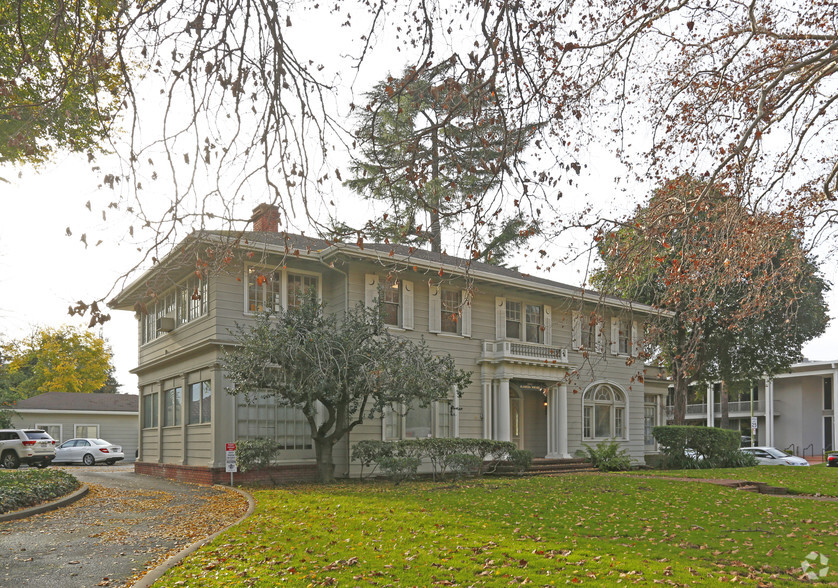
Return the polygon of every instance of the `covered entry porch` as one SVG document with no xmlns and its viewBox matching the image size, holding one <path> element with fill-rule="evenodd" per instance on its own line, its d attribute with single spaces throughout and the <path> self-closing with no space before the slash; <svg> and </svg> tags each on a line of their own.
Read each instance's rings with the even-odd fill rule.
<svg viewBox="0 0 838 588">
<path fill-rule="evenodd" d="M 500 347 L 501 343 L 496 343 L 489 351 L 485 346 L 481 372 L 483 392 L 483 437 L 512 442 L 519 448 L 531 451 L 536 458 L 571 458 L 568 448 L 568 388 L 566 381 L 568 370 L 566 349 L 551 349 L 550 355 L 556 359 L 546 362 L 538 357 L 544 353 L 540 346 L 533 350 L 533 357 L 524 355 L 521 349 Z M 536 357 L 536 351 L 542 352 Z"/>
</svg>

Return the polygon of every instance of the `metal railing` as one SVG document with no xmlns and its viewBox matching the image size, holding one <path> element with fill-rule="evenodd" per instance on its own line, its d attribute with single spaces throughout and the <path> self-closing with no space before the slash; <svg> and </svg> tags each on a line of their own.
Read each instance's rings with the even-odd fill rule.
<svg viewBox="0 0 838 588">
<path fill-rule="evenodd" d="M 751 409 L 751 402 L 749 401 L 744 401 L 728 402 L 728 413 L 750 413 Z M 765 408 L 764 400 L 755 400 L 753 404 L 754 412 L 759 413 L 764 412 Z M 714 414 L 721 414 L 721 403 L 714 403 Z"/>
</svg>

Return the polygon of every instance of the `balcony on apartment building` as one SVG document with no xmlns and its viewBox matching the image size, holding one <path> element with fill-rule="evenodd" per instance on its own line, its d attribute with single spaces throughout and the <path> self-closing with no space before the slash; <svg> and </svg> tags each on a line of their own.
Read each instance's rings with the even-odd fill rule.
<svg viewBox="0 0 838 588">
<path fill-rule="evenodd" d="M 748 400 L 744 401 L 732 401 L 728 403 L 728 414 L 732 417 L 743 417 L 751 415 L 751 402 Z M 686 419 L 701 419 L 707 417 L 707 403 L 697 403 L 695 404 L 688 404 L 686 408 Z M 753 416 L 765 416 L 765 404 L 763 400 L 753 400 Z M 713 414 L 717 416 L 721 414 L 721 403 L 714 403 L 713 408 Z M 666 406 L 667 418 L 674 417 L 674 406 Z M 774 415 L 780 414 L 775 410 Z"/>
<path fill-rule="evenodd" d="M 565 367 L 568 363 L 568 350 L 564 348 L 559 348 L 546 345 L 505 340 L 507 341 L 483 341 L 481 360 L 494 363 L 501 362 L 536 364 L 550 366 L 555 365 Z"/>
</svg>

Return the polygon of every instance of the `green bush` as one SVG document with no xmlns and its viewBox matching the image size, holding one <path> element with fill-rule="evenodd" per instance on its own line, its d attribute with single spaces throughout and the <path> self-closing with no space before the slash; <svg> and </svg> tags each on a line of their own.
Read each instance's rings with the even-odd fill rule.
<svg viewBox="0 0 838 588">
<path fill-rule="evenodd" d="M 739 451 L 740 436 L 738 431 L 728 430 L 712 427 L 686 426 L 661 426 L 653 428 L 652 433 L 664 453 L 663 465 L 664 469 L 699 469 L 721 467 L 744 467 L 752 464 L 753 460 L 743 457 L 743 452 Z"/>
<path fill-rule="evenodd" d="M 482 439 L 440 438 L 425 438 L 397 441 L 360 441 L 354 445 L 351 455 L 352 460 L 360 463 L 362 477 L 365 468 L 371 467 L 370 475 L 379 467 L 384 470 L 384 460 L 391 458 L 416 458 L 420 463 L 426 459 L 431 463 L 434 480 L 445 475 L 454 465 L 452 459 L 456 461 L 456 467 L 461 468 L 468 464 L 477 464 L 477 475 L 483 475 L 487 461 L 496 465 L 507 458 L 512 459 L 512 452 L 516 451 L 515 445 L 510 442 Z M 459 454 L 464 454 L 475 458 L 470 460 L 460 457 L 454 458 Z M 395 462 L 387 461 L 390 466 Z M 531 463 L 531 454 L 527 466 Z M 525 458 L 518 456 L 519 460 Z"/>
<path fill-rule="evenodd" d="M 394 450 L 394 443 L 390 442 L 369 440 L 365 440 L 357 443 L 352 447 L 351 460 L 360 462 L 361 467 L 360 478 L 363 479 L 365 467 L 373 467 L 368 475 L 372 475 L 378 466 L 381 459 L 385 457 L 392 457 Z"/>
<path fill-rule="evenodd" d="M 414 456 L 395 456 L 384 457 L 380 459 L 379 464 L 382 470 L 387 477 L 397 485 L 401 482 L 415 477 L 418 468 L 421 463 L 421 459 Z"/>
<path fill-rule="evenodd" d="M 508 453 L 509 460 L 512 464 L 515 470 L 515 473 L 519 475 L 528 469 L 532 465 L 533 455 L 531 451 L 518 449 L 517 448 L 512 450 Z"/>
<path fill-rule="evenodd" d="M 625 471 L 631 469 L 631 458 L 627 451 L 621 448 L 620 443 L 614 440 L 600 442 L 595 448 L 585 445 L 590 460 L 595 467 L 602 471 Z"/>
<path fill-rule="evenodd" d="M 278 454 L 280 449 L 278 442 L 272 439 L 262 438 L 242 440 L 237 441 L 236 458 L 237 469 L 242 472 L 268 467 Z"/>
<path fill-rule="evenodd" d="M 450 456 L 449 461 L 450 470 L 455 479 L 471 476 L 479 475 L 480 470 L 483 463 L 479 456 L 465 453 L 457 453 Z"/>
<path fill-rule="evenodd" d="M 0 514 L 36 505 L 40 503 L 58 498 L 77 489 L 80 485 L 77 479 L 68 473 L 56 470 L 28 469 L 24 470 L 4 472 L 0 477 Z"/>
</svg>

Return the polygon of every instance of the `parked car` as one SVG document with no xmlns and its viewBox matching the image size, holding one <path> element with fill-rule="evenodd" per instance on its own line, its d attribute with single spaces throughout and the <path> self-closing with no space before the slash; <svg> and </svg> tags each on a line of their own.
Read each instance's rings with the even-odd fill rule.
<svg viewBox="0 0 838 588">
<path fill-rule="evenodd" d="M 111 465 L 125 458 L 120 446 L 113 445 L 106 440 L 94 438 L 75 438 L 66 441 L 56 448 L 54 463 L 82 463 L 90 467 L 99 461 Z"/>
<path fill-rule="evenodd" d="M 47 467 L 56 455 L 55 440 L 45 431 L 38 429 L 2 429 L 0 433 L 0 463 L 7 469 L 16 469 L 22 464 L 34 465 L 40 468 Z"/>
<path fill-rule="evenodd" d="M 750 447 L 740 448 L 740 451 L 751 453 L 755 456 L 759 465 L 803 466 L 811 465 L 805 459 L 791 455 L 772 447 L 761 446 L 763 447 Z"/>
<path fill-rule="evenodd" d="M 838 452 L 831 452 L 827 454 L 827 466 L 830 467 L 838 467 Z"/>
</svg>

